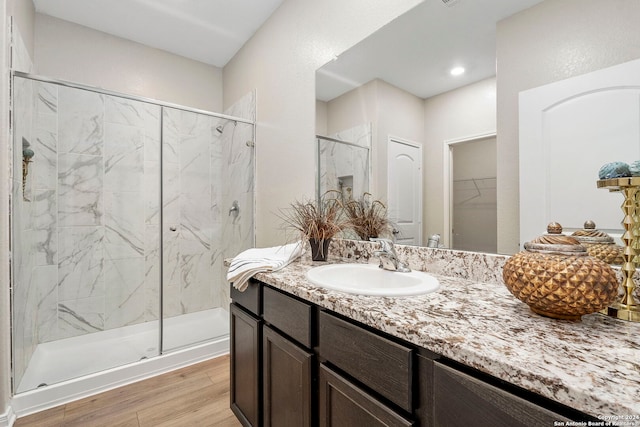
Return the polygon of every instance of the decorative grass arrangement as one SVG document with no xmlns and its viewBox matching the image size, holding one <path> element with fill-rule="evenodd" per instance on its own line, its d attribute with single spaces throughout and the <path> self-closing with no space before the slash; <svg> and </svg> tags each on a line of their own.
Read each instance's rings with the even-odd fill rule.
<svg viewBox="0 0 640 427">
<path fill-rule="evenodd" d="M 391 237 L 392 224 L 388 218 L 386 205 L 379 200 L 370 200 L 374 197 L 366 191 L 361 198 L 357 200 L 353 199 L 345 203 L 344 208 L 345 214 L 349 221 L 350 227 L 358 236 L 361 240 L 369 240 L 370 238 L 385 237 Z"/>
<path fill-rule="evenodd" d="M 281 210 L 281 217 L 283 220 L 286 228 L 295 230 L 299 234 L 301 238 L 309 240 L 312 248 L 312 258 L 315 260 L 325 260 L 326 258 L 329 241 L 336 235 L 349 226 L 349 221 L 342 215 L 343 209 L 343 205 L 338 196 L 339 191 L 329 190 L 322 196 L 320 201 L 294 201 L 287 210 Z M 314 246 L 319 252 L 316 257 L 314 253 Z"/>
</svg>

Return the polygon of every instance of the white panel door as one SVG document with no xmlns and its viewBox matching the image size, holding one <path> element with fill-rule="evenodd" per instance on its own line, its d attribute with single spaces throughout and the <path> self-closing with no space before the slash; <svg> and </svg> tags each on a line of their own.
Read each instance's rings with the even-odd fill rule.
<svg viewBox="0 0 640 427">
<path fill-rule="evenodd" d="M 549 221 L 558 221 L 567 232 L 582 228 L 585 220 L 593 220 L 599 229 L 619 235 L 622 229 L 621 195 L 597 188 L 598 172 L 603 164 L 615 161 L 632 162 L 640 159 L 640 59 L 526 91 L 520 93 L 519 175 L 520 179 L 520 241 L 521 245 L 544 232 Z"/>
<path fill-rule="evenodd" d="M 422 245 L 422 146 L 393 138 L 390 138 L 388 148 L 388 201 L 389 217 L 395 224 L 398 233 L 394 233 L 397 243 L 409 245 Z"/>
</svg>

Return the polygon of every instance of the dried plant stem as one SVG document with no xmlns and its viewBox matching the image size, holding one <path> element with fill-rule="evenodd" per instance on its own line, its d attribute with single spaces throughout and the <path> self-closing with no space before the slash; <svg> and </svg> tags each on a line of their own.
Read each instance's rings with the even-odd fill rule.
<svg viewBox="0 0 640 427">
<path fill-rule="evenodd" d="M 329 197 L 331 192 L 325 193 L 319 202 L 315 201 L 297 201 L 293 202 L 288 210 L 282 210 L 281 215 L 286 227 L 295 230 L 300 233 L 302 238 L 324 241 L 333 237 L 344 229 L 349 223 L 342 217 L 343 206 L 339 199 L 334 197 Z"/>
<path fill-rule="evenodd" d="M 346 215 L 350 222 L 350 226 L 359 237 L 364 240 L 368 240 L 373 237 L 381 237 L 390 234 L 391 224 L 388 218 L 386 205 L 379 200 L 375 200 L 371 201 L 371 193 L 364 193 L 362 197 L 358 200 L 351 200 L 344 205 Z"/>
</svg>

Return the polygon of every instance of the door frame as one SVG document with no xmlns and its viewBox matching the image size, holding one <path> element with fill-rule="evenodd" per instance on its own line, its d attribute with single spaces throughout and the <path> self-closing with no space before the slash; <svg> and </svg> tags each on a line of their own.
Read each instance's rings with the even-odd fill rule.
<svg viewBox="0 0 640 427">
<path fill-rule="evenodd" d="M 458 144 L 473 142 L 490 138 L 497 138 L 497 131 L 482 133 L 459 138 L 444 140 L 443 159 L 443 202 L 444 200 L 443 211 L 444 227 L 443 244 L 447 247 L 451 247 L 452 243 L 452 232 L 451 227 L 453 223 L 453 195 L 452 191 L 453 185 L 453 177 L 452 173 L 453 165 L 453 147 Z"/>
<path fill-rule="evenodd" d="M 417 236 L 418 246 L 423 246 L 423 231 L 424 223 L 423 219 L 424 211 L 423 201 L 424 181 L 424 173 L 423 166 L 424 162 L 423 153 L 423 145 L 417 142 L 389 134 L 387 138 L 387 169 L 386 178 L 387 204 L 389 199 L 389 181 L 390 173 L 389 175 L 390 156 L 388 155 L 391 144 L 401 144 L 416 148 L 419 150 L 420 166 L 419 191 L 418 192 L 419 201 L 418 205 L 419 209 L 418 216 L 420 223 Z"/>
</svg>

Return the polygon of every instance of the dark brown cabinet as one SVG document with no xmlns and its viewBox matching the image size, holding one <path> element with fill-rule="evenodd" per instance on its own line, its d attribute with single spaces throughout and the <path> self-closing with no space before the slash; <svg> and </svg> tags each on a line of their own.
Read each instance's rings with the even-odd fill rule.
<svg viewBox="0 0 640 427">
<path fill-rule="evenodd" d="M 231 328 L 231 409 L 244 426 L 261 427 L 297 426 L 302 427 L 315 425 L 315 384 L 314 380 L 315 356 L 312 349 L 313 314 L 314 306 L 289 296 L 252 280 L 244 292 L 231 289 L 232 303 L 230 307 Z"/>
<path fill-rule="evenodd" d="M 231 320 L 231 407 L 244 426 L 307 426 L 356 427 L 385 426 L 456 427 L 478 426 L 505 427 L 554 425 L 554 421 L 582 421 L 594 418 L 558 404 L 423 349 L 268 286 L 253 281 L 243 294 L 232 289 Z"/>
<path fill-rule="evenodd" d="M 319 353 L 321 357 L 350 375 L 363 384 L 408 412 L 412 412 L 413 404 L 412 394 L 413 386 L 413 349 L 389 340 L 333 315 L 323 310 L 319 315 Z"/>
<path fill-rule="evenodd" d="M 263 326 L 263 385 L 264 427 L 293 426 L 308 427 L 312 422 L 312 366 L 314 359 L 314 355 L 290 341 L 269 327 Z"/>
<path fill-rule="evenodd" d="M 436 362 L 434 366 L 434 402 L 433 411 L 434 425 L 444 427 L 470 426 L 485 427 L 514 427 L 553 426 L 555 421 L 569 421 L 569 419 L 541 407 L 459 371 Z"/>
<path fill-rule="evenodd" d="M 264 304 L 263 317 L 266 322 L 288 336 L 294 341 L 307 348 L 312 348 L 313 318 L 313 306 L 309 304 L 290 297 L 283 293 L 268 287 L 263 287 L 263 298 Z"/>
<path fill-rule="evenodd" d="M 438 356 L 434 354 L 427 356 L 419 354 L 416 357 L 416 366 L 417 372 L 416 376 L 417 390 L 417 399 L 415 405 L 414 413 L 419 426 L 434 426 L 433 419 L 433 401 L 434 397 L 433 388 L 433 379 L 434 359 Z"/>
<path fill-rule="evenodd" d="M 230 309 L 230 328 L 231 332 L 230 353 L 230 366 L 232 374 L 230 383 L 231 409 L 241 422 L 246 426 L 259 426 L 261 414 L 261 399 L 260 395 L 261 375 L 261 354 L 262 330 L 261 325 L 262 321 L 232 303 Z"/>
<path fill-rule="evenodd" d="M 323 364 L 321 364 L 319 370 L 319 427 L 349 427 L 360 426 L 375 427 L 379 426 L 400 427 L 414 426 L 413 422 L 404 418 L 388 407 L 377 400 L 367 393 Z"/>
</svg>

